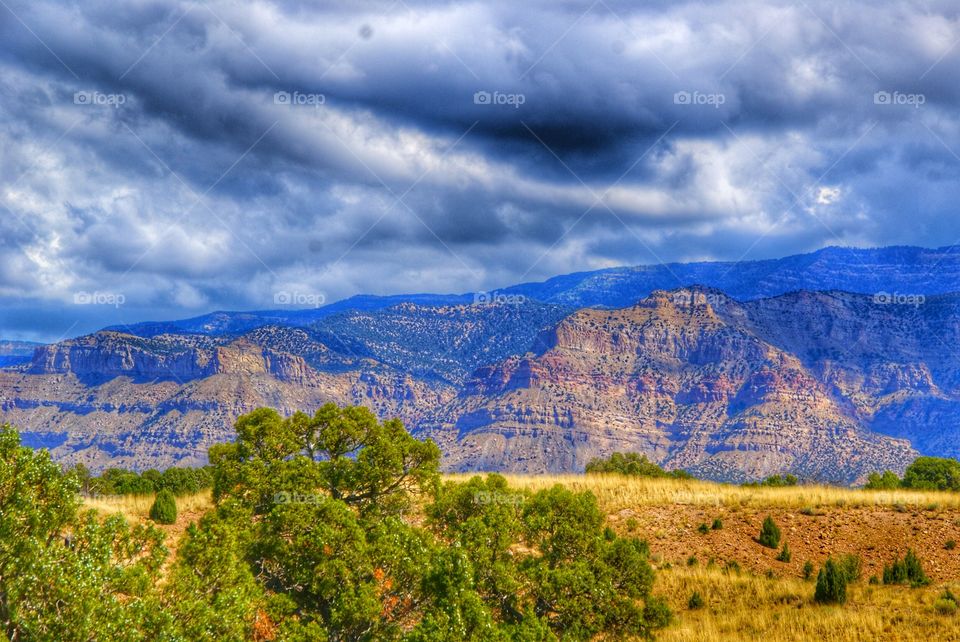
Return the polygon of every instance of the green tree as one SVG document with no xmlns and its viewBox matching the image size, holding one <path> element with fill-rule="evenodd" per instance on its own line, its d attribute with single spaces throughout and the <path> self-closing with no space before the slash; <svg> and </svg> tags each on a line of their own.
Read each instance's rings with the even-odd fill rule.
<svg viewBox="0 0 960 642">
<path fill-rule="evenodd" d="M 758 541 L 762 545 L 769 548 L 778 548 L 781 537 L 781 532 L 771 516 L 767 516 L 762 525 Z"/>
<path fill-rule="evenodd" d="M 781 562 L 788 563 L 792 560 L 792 554 L 788 546 L 787 542 L 784 542 L 783 546 L 781 550 L 776 559 Z"/>
<path fill-rule="evenodd" d="M 177 509 L 175 497 L 171 491 L 164 489 L 158 493 L 150 509 L 149 514 L 150 519 L 157 523 L 169 525 L 176 523 L 177 513 Z"/>
<path fill-rule="evenodd" d="M 908 488 L 934 490 L 960 490 L 960 464 L 957 460 L 932 457 L 919 457 L 909 465 L 905 471 L 902 483 L 903 487 Z"/>
<path fill-rule="evenodd" d="M 669 610 L 652 594 L 653 574 L 645 542 L 619 537 L 606 526 L 594 496 L 558 486 L 532 495 L 511 489 L 503 477 L 496 475 L 439 485 L 439 452 L 434 444 L 413 439 L 398 421 L 378 422 L 367 410 L 326 406 L 312 416 L 300 412 L 286 419 L 265 408 L 239 418 L 236 442 L 211 448 L 215 509 L 188 531 L 163 598 L 184 638 L 209 640 L 266 637 L 289 640 L 403 640 L 425 642 L 453 640 L 531 642 L 649 637 L 669 620 Z M 423 525 L 412 525 L 403 514 L 414 501 L 425 502 Z"/>
<path fill-rule="evenodd" d="M 327 403 L 311 417 L 301 412 L 285 419 L 272 409 L 262 408 L 241 417 L 236 421 L 237 441 L 212 447 L 209 458 L 214 466 L 214 497 L 218 499 L 231 495 L 257 507 L 258 512 L 268 511 L 277 493 L 318 491 L 365 511 L 397 514 L 407 508 L 413 495 L 434 494 L 439 484 L 439 448 L 431 441 L 420 441 L 410 435 L 399 420 L 393 419 L 380 423 L 368 409 L 361 407 L 341 407 Z"/>
<path fill-rule="evenodd" d="M 868 479 L 864 488 L 870 490 L 889 490 L 901 487 L 901 480 L 894 472 L 887 470 L 881 474 L 876 472 L 868 474 Z"/>
<path fill-rule="evenodd" d="M 847 578 L 841 569 L 836 565 L 832 559 L 828 558 L 818 575 L 816 585 L 814 599 L 817 603 L 828 604 L 843 604 L 846 600 Z"/>
</svg>

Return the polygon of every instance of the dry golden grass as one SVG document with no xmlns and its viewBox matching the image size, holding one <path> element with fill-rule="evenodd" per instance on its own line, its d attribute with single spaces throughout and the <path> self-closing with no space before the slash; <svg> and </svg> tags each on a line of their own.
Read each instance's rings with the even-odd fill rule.
<svg viewBox="0 0 960 642">
<path fill-rule="evenodd" d="M 596 495 L 602 508 L 608 513 L 643 506 L 659 506 L 680 505 L 764 508 L 768 507 L 789 508 L 900 506 L 911 508 L 960 508 L 960 493 L 931 491 L 893 490 L 875 491 L 829 486 L 810 485 L 778 488 L 763 487 L 755 488 L 693 480 L 660 479 L 598 474 L 594 475 L 505 475 L 511 485 L 535 491 L 560 483 L 576 491 L 590 490 Z M 470 475 L 448 475 L 447 479 L 462 480 L 468 479 Z"/>
<path fill-rule="evenodd" d="M 131 523 L 148 519 L 150 509 L 156 496 L 150 493 L 149 495 L 112 495 L 93 498 L 83 498 L 83 507 L 95 509 L 105 514 L 123 513 Z M 178 513 L 190 515 L 204 512 L 212 506 L 211 492 L 207 490 L 196 494 L 176 497 Z"/>
<path fill-rule="evenodd" d="M 662 642 L 710 642 L 729 641 L 798 642 L 812 640 L 850 642 L 868 640 L 935 641 L 960 639 L 960 618 L 956 615 L 938 615 L 932 605 L 943 592 L 944 586 L 913 589 L 902 587 L 872 586 L 862 582 L 849 586 L 847 603 L 841 606 L 826 606 L 813 603 L 814 582 L 790 578 L 774 578 L 733 573 L 717 569 L 675 567 L 657 572 L 656 592 L 667 599 L 675 615 L 675 622 L 656 637 Z M 695 590 L 705 599 L 705 606 L 697 610 L 688 609 L 688 600 Z M 950 587 L 954 593 L 960 592 L 956 584 Z"/>
</svg>

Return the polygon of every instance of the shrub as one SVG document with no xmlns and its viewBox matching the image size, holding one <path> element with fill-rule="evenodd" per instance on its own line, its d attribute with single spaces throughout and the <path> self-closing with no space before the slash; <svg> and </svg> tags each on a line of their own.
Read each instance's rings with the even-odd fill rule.
<svg viewBox="0 0 960 642">
<path fill-rule="evenodd" d="M 171 524 L 175 523 L 177 515 L 177 510 L 175 497 L 171 491 L 164 489 L 158 493 L 149 513 L 150 519 L 161 524 Z"/>
<path fill-rule="evenodd" d="M 707 534 L 710 530 L 706 523 L 701 523 L 698 527 L 697 531 L 701 534 Z"/>
<path fill-rule="evenodd" d="M 839 557 L 837 564 L 846 577 L 848 583 L 853 583 L 860 580 L 862 573 L 862 560 L 858 555 L 852 554 L 846 554 Z"/>
<path fill-rule="evenodd" d="M 944 548 L 947 550 L 952 550 L 956 549 L 957 545 L 957 544 L 956 540 L 952 539 L 949 540 L 944 543 Z"/>
<path fill-rule="evenodd" d="M 711 528 L 713 530 L 721 530 L 723 527 L 723 523 L 721 519 L 719 518 L 715 518 L 712 523 Z"/>
<path fill-rule="evenodd" d="M 699 609 L 703 607 L 705 603 L 702 597 L 698 591 L 694 591 L 689 599 L 688 604 L 688 608 L 692 610 Z"/>
<path fill-rule="evenodd" d="M 957 612 L 958 606 L 956 602 L 941 598 L 934 602 L 934 609 L 937 614 L 947 616 L 952 616 Z"/>
<path fill-rule="evenodd" d="M 778 548 L 781 537 L 781 532 L 771 517 L 767 516 L 764 521 L 761 530 L 758 540 L 760 544 L 769 548 Z"/>
<path fill-rule="evenodd" d="M 870 490 L 887 490 L 899 488 L 901 485 L 901 480 L 896 474 L 888 470 L 881 473 L 870 473 L 866 484 L 864 488 Z"/>
<path fill-rule="evenodd" d="M 788 563 L 792 560 L 792 555 L 786 542 L 785 541 L 781 550 L 776 559 L 781 562 Z"/>
<path fill-rule="evenodd" d="M 812 562 L 808 560 L 805 563 L 803 567 L 803 576 L 804 580 L 809 580 L 812 576 L 814 570 L 814 566 Z"/>
<path fill-rule="evenodd" d="M 906 556 L 902 559 L 896 558 L 890 566 L 885 566 L 883 572 L 883 584 L 907 584 L 915 588 L 929 584 L 929 580 L 923 571 L 921 562 L 912 549 L 908 549 Z"/>
<path fill-rule="evenodd" d="M 960 601 L 949 589 L 945 589 L 938 600 L 934 604 L 934 611 L 941 615 L 953 615 L 957 612 Z"/>
<path fill-rule="evenodd" d="M 698 560 L 696 556 L 690 556 L 687 561 L 687 566 L 692 567 L 698 565 Z"/>
<path fill-rule="evenodd" d="M 828 558 L 824 566 L 819 572 L 816 585 L 814 598 L 815 602 L 823 604 L 843 604 L 846 600 L 847 578 L 841 569 L 836 565 L 832 559 Z"/>
</svg>

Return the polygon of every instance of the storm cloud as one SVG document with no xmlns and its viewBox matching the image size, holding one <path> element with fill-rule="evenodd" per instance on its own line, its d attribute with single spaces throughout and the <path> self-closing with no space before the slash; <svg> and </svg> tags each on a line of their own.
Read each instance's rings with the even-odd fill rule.
<svg viewBox="0 0 960 642">
<path fill-rule="evenodd" d="M 277 292 L 301 292 L 327 302 L 358 293 L 482 290 L 578 270 L 661 261 L 768 258 L 833 245 L 945 245 L 960 242 L 960 10 L 954 2 L 647 2 L 339 2 L 75 2 L 2 0 L 0 15 L 0 337 L 53 340 L 112 324 L 189 316 L 217 309 L 275 308 Z"/>
</svg>

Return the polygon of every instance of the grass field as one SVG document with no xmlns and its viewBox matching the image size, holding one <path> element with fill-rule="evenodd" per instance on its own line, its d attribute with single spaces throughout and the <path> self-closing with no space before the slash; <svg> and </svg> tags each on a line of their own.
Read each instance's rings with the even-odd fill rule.
<svg viewBox="0 0 960 642">
<path fill-rule="evenodd" d="M 960 596 L 960 550 L 946 546 L 951 540 L 960 541 L 960 494 L 910 491 L 869 491 L 820 486 L 777 488 L 749 488 L 688 480 L 628 478 L 611 475 L 508 476 L 511 485 L 535 491 L 558 483 L 595 493 L 613 529 L 649 540 L 657 576 L 655 592 L 668 600 L 676 619 L 657 639 L 675 642 L 753 640 L 768 642 L 895 640 L 906 642 L 960 640 L 960 615 L 939 615 L 933 605 L 947 587 Z M 814 581 L 803 579 L 803 564 L 809 560 L 818 569 L 828 555 L 855 554 L 863 559 L 863 578 L 850 586 L 848 602 L 842 606 L 821 606 L 813 603 Z M 868 584 L 894 556 L 902 555 L 909 545 L 917 551 L 933 584 L 919 589 Z M 173 551 L 185 528 L 211 506 L 210 493 L 178 498 L 178 524 L 164 528 Z M 153 497 L 103 497 L 86 501 L 87 505 L 104 512 L 121 512 L 134 522 L 146 520 Z M 761 547 L 755 540 L 761 521 L 770 514 L 779 525 L 794 554 L 789 564 L 776 560 L 777 551 Z M 695 590 L 705 599 L 703 608 L 688 609 L 689 598 Z M 701 526 L 721 519 L 722 528 L 702 532 Z M 454 475 L 446 478 L 463 481 L 468 476 Z"/>
</svg>

